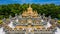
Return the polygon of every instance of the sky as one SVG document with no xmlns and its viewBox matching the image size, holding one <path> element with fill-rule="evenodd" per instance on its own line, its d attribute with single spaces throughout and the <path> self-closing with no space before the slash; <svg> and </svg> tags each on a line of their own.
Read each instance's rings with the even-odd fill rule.
<svg viewBox="0 0 60 34">
<path fill-rule="evenodd" d="M 0 5 L 3 4 L 12 4 L 17 3 L 21 4 L 26 3 L 32 3 L 30 4 L 34 3 L 39 4 L 37 3 L 42 4 L 48 4 L 53 3 L 59 5 L 60 5 L 60 0 L 0 0 Z"/>
</svg>

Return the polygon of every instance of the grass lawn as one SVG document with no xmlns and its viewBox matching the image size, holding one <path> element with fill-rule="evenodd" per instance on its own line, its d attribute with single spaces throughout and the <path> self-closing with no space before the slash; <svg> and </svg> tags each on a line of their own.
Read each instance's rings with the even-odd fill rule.
<svg viewBox="0 0 60 34">
<path fill-rule="evenodd" d="M 2 24 L 2 20 L 0 20 L 0 24 Z"/>
<path fill-rule="evenodd" d="M 60 20 L 58 20 L 58 23 L 60 23 Z"/>
</svg>

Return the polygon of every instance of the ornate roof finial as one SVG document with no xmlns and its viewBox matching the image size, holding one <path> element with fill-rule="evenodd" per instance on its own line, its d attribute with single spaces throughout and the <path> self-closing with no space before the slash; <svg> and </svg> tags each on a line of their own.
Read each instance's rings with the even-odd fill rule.
<svg viewBox="0 0 60 34">
<path fill-rule="evenodd" d="M 32 12 L 32 9 L 30 4 L 28 9 L 27 7 L 28 12 Z"/>
<path fill-rule="evenodd" d="M 13 16 L 9 15 L 9 19 L 13 18 L 11 17 Z"/>
<path fill-rule="evenodd" d="M 29 3 L 29 8 L 31 8 L 31 5 Z"/>
<path fill-rule="evenodd" d="M 4 18 L 3 21 L 4 23 L 6 20 L 6 18 Z"/>
</svg>

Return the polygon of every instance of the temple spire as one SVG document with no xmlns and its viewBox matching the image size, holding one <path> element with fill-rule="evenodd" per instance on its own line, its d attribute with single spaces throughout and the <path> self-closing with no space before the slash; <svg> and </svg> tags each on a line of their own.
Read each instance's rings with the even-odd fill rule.
<svg viewBox="0 0 60 34">
<path fill-rule="evenodd" d="M 32 10 L 31 5 L 28 5 L 30 6 L 26 9 L 29 10 L 27 11 Z"/>
<path fill-rule="evenodd" d="M 23 14 L 21 15 L 26 16 L 37 16 L 38 15 L 37 11 L 33 11 L 32 6 L 31 8 L 31 3 L 27 9 L 27 11 L 23 12 Z"/>
<path fill-rule="evenodd" d="M 29 5 L 29 8 L 31 8 L 31 5 Z"/>
</svg>

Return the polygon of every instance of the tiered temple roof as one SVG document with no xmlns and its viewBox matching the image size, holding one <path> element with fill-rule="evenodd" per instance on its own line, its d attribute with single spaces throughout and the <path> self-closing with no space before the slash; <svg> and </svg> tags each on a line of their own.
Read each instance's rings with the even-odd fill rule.
<svg viewBox="0 0 60 34">
<path fill-rule="evenodd" d="M 43 14 L 42 16 L 37 13 L 37 11 L 33 11 L 33 9 L 31 8 L 31 5 L 29 5 L 29 8 L 27 8 L 27 11 L 23 11 L 22 15 L 20 15 L 20 17 L 17 16 L 17 14 L 15 16 L 13 21 L 13 18 L 11 18 L 11 15 L 9 19 L 10 19 L 10 23 L 12 23 L 15 28 L 8 27 L 4 26 L 5 28 L 4 28 L 6 32 L 6 28 L 8 29 L 8 31 L 13 31 L 14 30 L 15 31 L 16 30 L 17 31 L 21 30 L 23 31 L 26 30 L 26 32 L 31 32 L 31 31 L 34 31 L 35 32 L 36 31 L 36 32 L 38 31 L 41 32 L 42 31 L 43 32 L 43 31 L 50 32 L 50 31 L 54 31 L 56 27 L 55 25 L 51 25 L 51 26 L 47 27 L 47 23 L 50 23 L 52 19 L 51 19 L 50 15 L 49 18 L 45 17 L 45 14 Z M 53 21 L 54 24 L 56 21 Z M 4 20 L 5 21 L 5 19 Z M 49 30 L 47 31 L 47 30 Z M 47 28 L 46 27 L 47 27 Z"/>
</svg>

